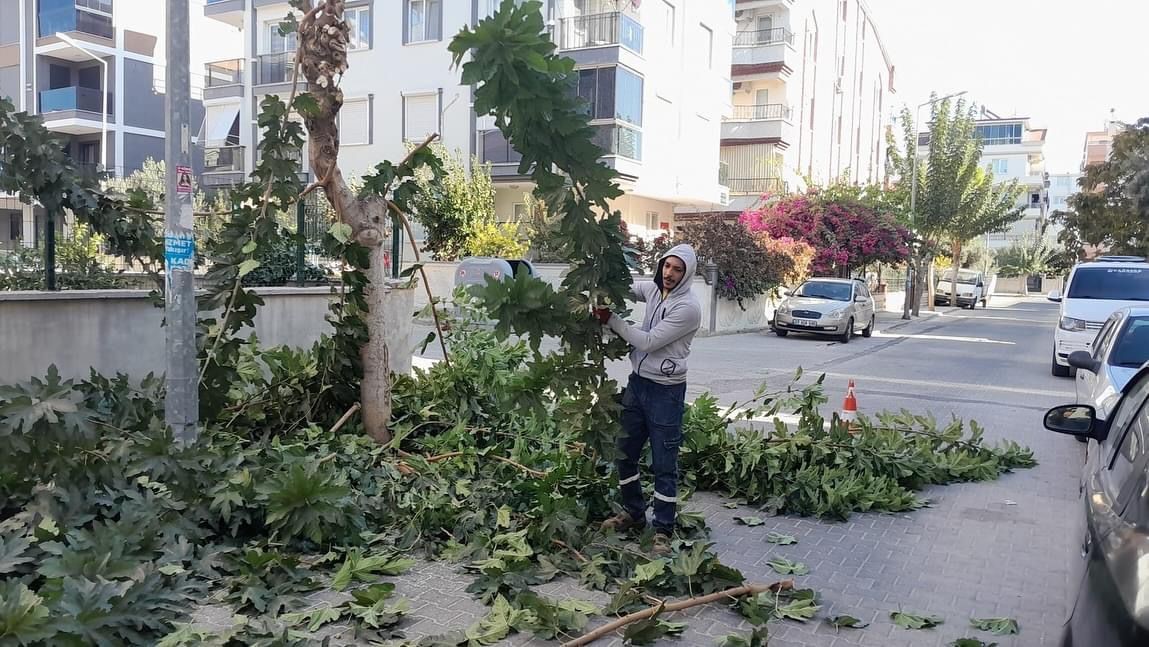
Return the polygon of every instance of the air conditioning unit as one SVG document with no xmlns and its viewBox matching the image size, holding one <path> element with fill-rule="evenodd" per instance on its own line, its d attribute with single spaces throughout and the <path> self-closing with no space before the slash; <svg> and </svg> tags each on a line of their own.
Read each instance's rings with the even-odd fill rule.
<svg viewBox="0 0 1149 647">
<path fill-rule="evenodd" d="M 719 197 L 719 203 L 723 206 L 728 206 L 730 203 L 730 196 L 729 191 L 724 190 L 720 192 Z"/>
</svg>

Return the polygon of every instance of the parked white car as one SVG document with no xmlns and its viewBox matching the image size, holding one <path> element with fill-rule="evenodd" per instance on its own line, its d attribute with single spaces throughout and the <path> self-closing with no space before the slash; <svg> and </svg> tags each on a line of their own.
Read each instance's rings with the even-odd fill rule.
<svg viewBox="0 0 1149 647">
<path fill-rule="evenodd" d="M 988 300 L 992 293 L 996 277 L 992 276 L 988 277 L 985 273 L 970 269 L 959 269 L 957 276 L 957 304 L 961 307 L 976 308 L 979 302 L 983 308 L 988 307 Z M 935 305 L 949 305 L 951 301 L 951 289 L 953 285 L 953 269 L 948 269 L 943 272 L 936 286 L 934 301 Z"/>
<path fill-rule="evenodd" d="M 803 283 L 786 297 L 776 310 L 770 326 L 779 337 L 784 337 L 793 332 L 836 336 L 841 343 L 848 343 L 855 332 L 860 331 L 864 337 L 871 337 L 875 326 L 875 303 L 864 281 L 857 279 L 823 278 L 811 278 Z"/>
<path fill-rule="evenodd" d="M 1110 316 L 1087 351 L 1073 351 L 1068 358 L 1069 365 L 1077 369 L 1075 387 L 1078 404 L 1087 404 L 1095 407 L 1097 419 L 1106 420 L 1119 399 L 1126 385 L 1149 359 L 1149 305 L 1121 308 Z"/>
<path fill-rule="evenodd" d="M 1090 351 L 1092 342 L 1110 315 L 1119 309 L 1128 306 L 1145 305 L 1149 300 L 1149 263 L 1139 257 L 1103 256 L 1094 261 L 1079 263 L 1071 271 L 1063 294 L 1057 291 L 1050 292 L 1047 299 L 1060 304 L 1058 325 L 1055 332 L 1051 363 L 1051 374 L 1061 377 L 1068 377 L 1074 371 L 1067 358 L 1075 351 Z"/>
</svg>

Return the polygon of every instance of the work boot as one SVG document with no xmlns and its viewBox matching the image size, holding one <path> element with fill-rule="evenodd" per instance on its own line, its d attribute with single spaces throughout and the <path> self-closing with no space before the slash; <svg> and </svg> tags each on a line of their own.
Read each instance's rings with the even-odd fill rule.
<svg viewBox="0 0 1149 647">
<path fill-rule="evenodd" d="M 662 532 L 657 532 L 653 538 L 653 542 L 651 551 L 653 556 L 658 557 L 665 557 L 670 555 L 672 551 L 670 536 Z"/>
<path fill-rule="evenodd" d="M 646 519 L 637 519 L 628 513 L 624 511 L 609 518 L 602 522 L 601 527 L 602 531 L 611 530 L 617 532 L 624 532 L 632 530 L 641 530 L 645 528 L 646 524 Z"/>
</svg>

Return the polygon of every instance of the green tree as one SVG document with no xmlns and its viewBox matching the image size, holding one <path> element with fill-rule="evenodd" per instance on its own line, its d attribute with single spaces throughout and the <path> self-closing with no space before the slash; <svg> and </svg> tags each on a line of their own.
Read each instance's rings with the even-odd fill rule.
<svg viewBox="0 0 1149 647">
<path fill-rule="evenodd" d="M 1047 275 L 1054 272 L 1059 251 L 1039 237 L 1025 239 L 1015 242 L 1008 247 L 1000 250 L 995 254 L 995 261 L 998 267 L 998 275 L 1005 277 L 1027 277 L 1037 275 Z M 1028 295 L 1027 283 L 1023 280 L 1022 284 L 1023 294 Z"/>
<path fill-rule="evenodd" d="M 1116 254 L 1129 254 L 1149 256 L 1149 117 L 1145 117 L 1130 125 L 1114 137 L 1112 152 L 1107 160 L 1087 166 L 1079 182 L 1081 191 L 1069 197 L 1069 212 L 1056 212 L 1055 219 L 1065 227 L 1060 236 L 1060 241 L 1073 251 L 1082 251 L 1085 245 L 1100 247 Z"/>
<path fill-rule="evenodd" d="M 468 250 L 468 241 L 476 235 L 476 228 L 481 228 L 484 234 L 490 235 L 490 225 L 495 224 L 495 192 L 490 173 L 490 164 L 483 164 L 476 156 L 472 161 L 470 174 L 458 155 L 452 155 L 440 144 L 431 144 L 431 149 L 443 162 L 443 176 L 437 181 L 429 170 L 419 173 L 417 182 L 418 190 L 413 201 L 413 217 L 423 226 L 425 233 L 425 250 L 431 252 L 437 260 L 451 261 L 473 253 Z"/>
<path fill-rule="evenodd" d="M 911 225 L 918 239 L 913 251 L 918 280 L 911 300 L 914 313 L 918 313 L 922 288 L 928 287 L 932 304 L 933 281 L 927 280 L 924 287 L 920 277 L 932 275 L 933 259 L 942 249 L 949 249 L 953 265 L 959 265 L 963 246 L 971 240 L 985 234 L 1003 231 L 1020 218 L 1024 208 L 1017 205 L 1021 190 L 1015 181 L 1006 184 L 996 183 L 991 171 L 981 166 L 982 142 L 976 135 L 975 109 L 960 99 L 955 102 L 946 99 L 933 104 L 929 132 L 928 154 L 917 164 L 917 196 L 913 214 L 909 208 L 914 159 L 918 153 L 919 130 L 908 107 L 902 110 L 903 141 L 901 151 L 890 134 L 889 156 L 891 165 L 900 177 L 901 190 L 894 195 L 904 203 L 899 212 L 910 213 Z"/>
</svg>

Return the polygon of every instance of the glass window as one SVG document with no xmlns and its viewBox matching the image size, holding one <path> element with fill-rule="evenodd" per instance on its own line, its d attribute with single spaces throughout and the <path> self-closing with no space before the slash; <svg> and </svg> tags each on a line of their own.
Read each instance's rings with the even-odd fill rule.
<svg viewBox="0 0 1149 647">
<path fill-rule="evenodd" d="M 279 27 L 279 21 L 267 22 L 268 34 L 268 46 L 267 53 L 273 53 L 294 52 L 297 48 L 297 39 L 298 35 L 295 31 L 287 34 L 281 34 Z"/>
<path fill-rule="evenodd" d="M 1149 268 L 1135 267 L 1113 267 L 1079 268 L 1072 276 L 1067 298 L 1086 299 L 1140 301 L 1149 301 Z"/>
<path fill-rule="evenodd" d="M 1109 357 L 1109 365 L 1131 368 L 1140 368 L 1149 358 L 1149 318 L 1139 317 L 1130 319 L 1120 334 L 1115 337 L 1113 343 L 1113 350 Z"/>
<path fill-rule="evenodd" d="M 617 68 L 617 96 L 614 117 L 637 126 L 642 126 L 643 98 L 643 78 L 624 68 Z"/>
<path fill-rule="evenodd" d="M 442 9 L 441 0 L 408 0 L 407 43 L 438 40 L 441 36 L 440 32 L 441 16 Z"/>
<path fill-rule="evenodd" d="M 1008 160 L 1004 159 L 995 159 L 991 161 L 991 169 L 995 176 L 998 176 L 1007 174 L 1009 167 Z"/>
<path fill-rule="evenodd" d="M 348 8 L 345 12 L 345 19 L 350 29 L 348 47 L 352 50 L 370 49 L 371 45 L 371 11 L 369 7 Z"/>
<path fill-rule="evenodd" d="M 1091 342 L 1092 354 L 1095 359 L 1100 359 L 1104 354 L 1109 341 L 1112 336 L 1114 331 L 1118 326 L 1119 318 L 1115 316 L 1107 320 L 1093 341 Z"/>
<path fill-rule="evenodd" d="M 1102 480 L 1106 490 L 1113 499 L 1117 499 L 1135 477 L 1134 466 L 1142 459 L 1146 452 L 1146 443 L 1149 438 L 1149 409 L 1143 408 L 1139 414 L 1125 430 L 1109 469 L 1105 472 Z M 1120 431 L 1112 428 L 1111 433 Z"/>
<path fill-rule="evenodd" d="M 1133 385 L 1126 396 L 1120 401 L 1110 417 L 1110 423 L 1108 437 L 1102 444 L 1103 447 L 1118 447 L 1124 442 L 1123 435 L 1135 419 L 1149 393 L 1149 377 L 1145 377 Z M 1111 464 L 1116 458 L 1116 451 L 1111 455 L 1106 457 L 1107 464 Z M 1107 454 L 1110 449 L 1106 449 Z"/>
<path fill-rule="evenodd" d="M 816 298 L 847 302 L 851 300 L 852 296 L 852 288 L 849 284 L 840 282 L 820 281 L 807 281 L 800 286 L 793 294 L 799 297 Z"/>
</svg>

